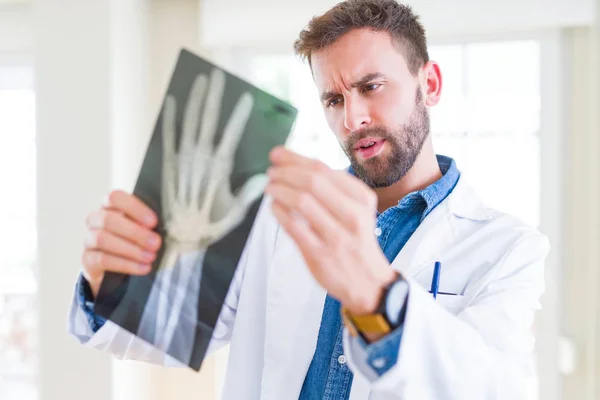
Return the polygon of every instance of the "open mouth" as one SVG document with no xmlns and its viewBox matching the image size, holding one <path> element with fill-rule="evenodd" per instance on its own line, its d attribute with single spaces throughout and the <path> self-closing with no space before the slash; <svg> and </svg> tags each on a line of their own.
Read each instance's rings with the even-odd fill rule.
<svg viewBox="0 0 600 400">
<path fill-rule="evenodd" d="M 386 139 L 376 138 L 365 138 L 356 143 L 354 147 L 355 152 L 358 154 L 360 158 L 367 159 L 376 156 L 381 150 Z"/>
</svg>

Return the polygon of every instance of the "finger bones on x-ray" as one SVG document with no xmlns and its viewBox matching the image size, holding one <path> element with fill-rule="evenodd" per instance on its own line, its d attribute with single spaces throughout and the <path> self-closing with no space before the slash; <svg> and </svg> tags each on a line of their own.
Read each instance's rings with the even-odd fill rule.
<svg viewBox="0 0 600 400">
<path fill-rule="evenodd" d="M 168 350 L 184 301 L 186 284 L 192 280 L 195 287 L 199 285 L 199 269 L 193 266 L 201 263 L 207 247 L 221 239 L 242 222 L 251 204 L 261 195 L 267 182 L 266 174 L 257 174 L 247 180 L 237 194 L 232 193 L 230 182 L 236 152 L 254 104 L 253 96 L 247 92 L 241 95 L 226 124 L 218 144 L 215 149 L 214 141 L 221 114 L 221 104 L 225 89 L 225 73 L 215 67 L 209 79 L 206 75 L 199 75 L 195 78 L 184 111 L 179 149 L 176 151 L 176 122 L 177 100 L 171 95 L 166 96 L 162 118 L 162 142 L 163 153 L 161 194 L 162 212 L 166 229 L 165 250 L 159 266 L 156 284 L 160 293 L 156 318 L 156 331 L 161 333 L 161 338 L 155 345 L 164 350 Z M 171 282 L 174 268 L 182 253 L 198 253 L 196 261 L 180 267 L 177 282 Z M 175 293 L 172 297 L 167 293 Z"/>
</svg>

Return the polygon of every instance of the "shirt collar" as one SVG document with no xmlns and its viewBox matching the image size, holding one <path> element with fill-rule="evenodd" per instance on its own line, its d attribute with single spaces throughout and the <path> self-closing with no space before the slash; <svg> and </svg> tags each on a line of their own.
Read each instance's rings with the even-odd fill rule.
<svg viewBox="0 0 600 400">
<path fill-rule="evenodd" d="M 441 155 L 436 155 L 438 164 L 442 173 L 442 177 L 431 185 L 417 192 L 425 201 L 427 205 L 427 207 L 423 215 L 423 218 L 445 199 L 452 191 L 459 180 L 460 174 L 455 162 L 452 158 Z"/>
<path fill-rule="evenodd" d="M 427 206 L 422 218 L 424 218 L 452 192 L 460 177 L 460 173 L 455 162 L 452 158 L 442 155 L 436 155 L 436 156 L 442 175 L 440 179 L 427 187 L 421 190 L 407 194 L 399 203 L 409 203 L 424 200 Z M 350 165 L 347 170 L 351 175 L 357 176 Z"/>
</svg>

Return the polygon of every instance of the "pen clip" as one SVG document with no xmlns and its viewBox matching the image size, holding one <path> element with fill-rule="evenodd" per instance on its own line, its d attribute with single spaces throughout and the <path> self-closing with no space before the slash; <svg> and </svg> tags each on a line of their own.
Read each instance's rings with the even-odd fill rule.
<svg viewBox="0 0 600 400">
<path fill-rule="evenodd" d="M 439 287 L 441 268 L 441 262 L 437 261 L 435 263 L 430 292 L 433 294 L 434 299 L 436 299 L 438 293 Z"/>
</svg>

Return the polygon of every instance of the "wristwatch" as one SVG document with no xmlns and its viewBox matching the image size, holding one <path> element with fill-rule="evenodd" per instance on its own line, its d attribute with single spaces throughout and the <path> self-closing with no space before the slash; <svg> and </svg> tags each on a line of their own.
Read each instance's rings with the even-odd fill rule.
<svg viewBox="0 0 600 400">
<path fill-rule="evenodd" d="M 355 336 L 369 334 L 388 334 L 403 323 L 406 309 L 409 287 L 408 283 L 404 278 L 400 277 L 399 279 L 386 286 L 381 300 L 376 310 L 373 314 L 363 315 L 353 315 L 347 308 L 342 307 L 341 311 L 343 320 L 351 336 Z"/>
</svg>

